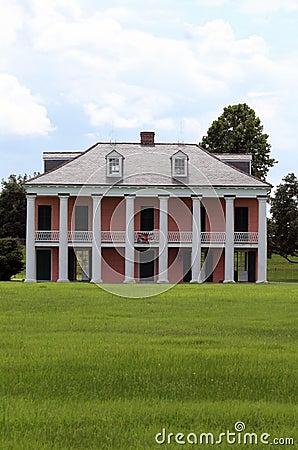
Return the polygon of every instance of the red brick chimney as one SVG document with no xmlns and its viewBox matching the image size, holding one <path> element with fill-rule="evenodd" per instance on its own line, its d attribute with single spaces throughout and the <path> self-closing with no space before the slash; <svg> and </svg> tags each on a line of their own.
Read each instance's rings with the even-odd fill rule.
<svg viewBox="0 0 298 450">
<path fill-rule="evenodd" d="M 143 131 L 144 132 L 140 132 L 141 141 L 141 145 L 154 145 L 154 140 L 155 132 Z"/>
</svg>

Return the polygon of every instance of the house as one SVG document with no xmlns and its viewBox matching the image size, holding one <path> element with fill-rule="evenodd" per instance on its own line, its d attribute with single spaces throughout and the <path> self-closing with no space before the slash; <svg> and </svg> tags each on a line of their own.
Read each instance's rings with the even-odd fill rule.
<svg viewBox="0 0 298 450">
<path fill-rule="evenodd" d="M 27 226 L 26 281 L 47 280 L 63 282 L 83 280 L 101 283 L 155 282 L 159 283 L 196 282 L 256 282 L 261 283 L 266 281 L 266 199 L 271 186 L 251 175 L 251 155 L 210 154 L 195 144 L 175 143 L 155 143 L 155 132 L 141 132 L 139 143 L 98 143 L 84 152 L 44 152 L 45 172 L 27 182 Z"/>
</svg>

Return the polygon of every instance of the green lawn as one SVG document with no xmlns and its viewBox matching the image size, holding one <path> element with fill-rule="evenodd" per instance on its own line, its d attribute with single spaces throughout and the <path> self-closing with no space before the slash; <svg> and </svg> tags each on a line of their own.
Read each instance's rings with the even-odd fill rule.
<svg viewBox="0 0 298 450">
<path fill-rule="evenodd" d="M 293 282 L 298 282 L 298 258 L 290 258 L 297 263 L 291 263 L 286 260 L 278 255 L 272 254 L 272 258 L 268 259 L 268 281 L 277 281 L 286 282 L 288 281 Z"/>
<path fill-rule="evenodd" d="M 297 391 L 298 369 L 297 352 L 298 320 L 297 316 L 298 284 L 256 285 L 180 285 L 159 296 L 143 299 L 128 299 L 114 296 L 93 285 L 80 283 L 74 284 L 28 283 L 0 283 L 0 380 L 0 449 L 122 449 L 181 448 L 181 444 L 161 445 L 155 444 L 155 435 L 164 428 L 169 432 L 196 433 L 210 432 L 216 435 L 227 430 L 234 431 L 234 424 L 239 421 L 245 422 L 247 433 L 270 433 L 269 443 L 273 438 L 294 438 L 297 446 Z M 248 445 L 223 443 L 218 448 L 253 448 Z M 208 448 L 210 444 L 195 445 L 185 444 L 182 448 Z M 257 448 L 268 448 L 263 443 Z M 286 448 L 277 444 L 274 448 Z"/>
</svg>

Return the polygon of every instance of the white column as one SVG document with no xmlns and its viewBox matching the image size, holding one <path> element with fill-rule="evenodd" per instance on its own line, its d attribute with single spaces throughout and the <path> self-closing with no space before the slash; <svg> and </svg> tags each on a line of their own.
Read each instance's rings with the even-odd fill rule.
<svg viewBox="0 0 298 450">
<path fill-rule="evenodd" d="M 225 254 L 225 276 L 224 283 L 234 283 L 234 200 L 235 196 L 225 196 L 226 210 L 225 212 L 226 216 L 226 233 Z"/>
<path fill-rule="evenodd" d="M 58 194 L 60 201 L 60 206 L 59 229 L 59 275 L 58 282 L 68 282 L 68 222 L 68 202 L 69 194 Z"/>
<path fill-rule="evenodd" d="M 126 224 L 125 247 L 125 276 L 124 283 L 131 283 L 135 282 L 134 275 L 134 203 L 135 195 L 125 195 L 126 201 Z"/>
<path fill-rule="evenodd" d="M 267 197 L 263 197 L 259 196 L 258 199 L 258 274 L 257 283 L 267 283 L 267 226 L 266 209 L 266 205 Z"/>
<path fill-rule="evenodd" d="M 168 203 L 169 195 L 159 195 L 160 205 L 159 212 L 160 210 L 159 229 L 159 264 L 158 283 L 168 283 Z"/>
<path fill-rule="evenodd" d="M 25 282 L 36 282 L 36 262 L 35 239 L 35 202 L 36 194 L 29 194 L 26 196 L 27 200 L 27 213 L 26 236 L 26 277 Z"/>
<path fill-rule="evenodd" d="M 201 282 L 201 222 L 201 204 L 200 197 L 196 196 L 192 196 L 192 262 L 191 260 L 192 268 L 192 276 L 191 283 Z"/>
<path fill-rule="evenodd" d="M 101 274 L 101 203 L 102 195 L 92 195 L 93 205 L 93 226 L 92 231 L 93 229 L 92 236 L 92 278 L 91 283 L 102 283 Z"/>
</svg>

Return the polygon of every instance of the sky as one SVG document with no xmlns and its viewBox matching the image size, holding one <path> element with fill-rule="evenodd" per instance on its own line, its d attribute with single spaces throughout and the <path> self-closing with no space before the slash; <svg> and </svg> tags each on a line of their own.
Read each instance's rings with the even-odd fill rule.
<svg viewBox="0 0 298 450">
<path fill-rule="evenodd" d="M 174 142 L 199 143 L 213 121 L 221 115 L 225 106 L 246 102 L 260 118 L 272 146 L 271 155 L 280 162 L 269 172 L 268 180 L 276 186 L 289 171 L 298 174 L 298 146 L 296 142 L 296 130 L 298 126 L 298 0 L 42 0 L 0 0 L 0 179 L 7 178 L 9 174 L 32 174 L 43 170 L 42 151 L 83 151 L 100 141 L 139 142 L 139 131 L 155 131 L 156 142 Z"/>
</svg>

